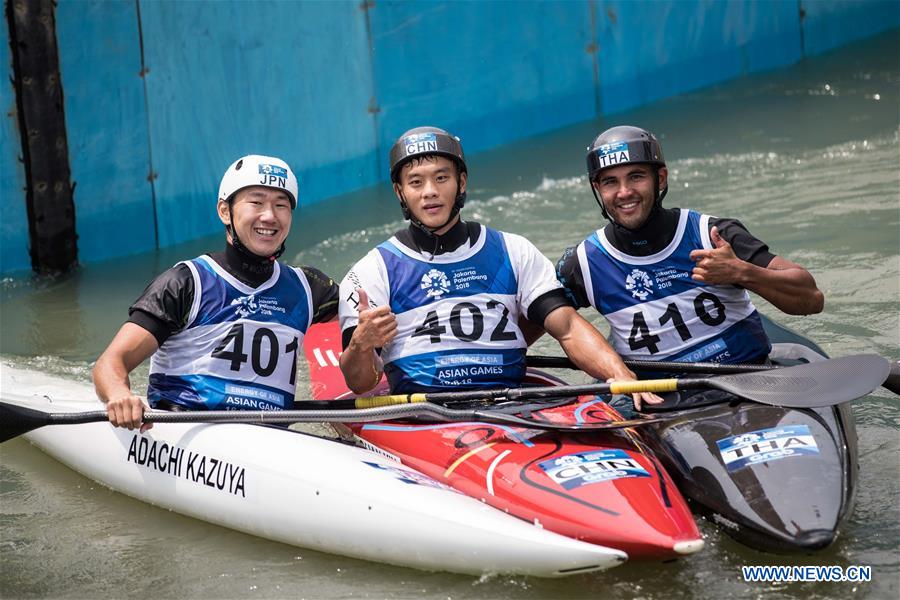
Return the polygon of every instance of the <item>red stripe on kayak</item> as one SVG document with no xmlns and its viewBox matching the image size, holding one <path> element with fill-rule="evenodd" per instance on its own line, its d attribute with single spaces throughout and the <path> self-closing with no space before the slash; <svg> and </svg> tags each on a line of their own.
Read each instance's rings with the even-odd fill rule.
<svg viewBox="0 0 900 600">
<path fill-rule="evenodd" d="M 338 321 L 333 321 L 311 325 L 304 338 L 304 353 L 309 367 L 312 399 L 317 400 L 337 399 L 354 396 L 347 386 L 339 365 L 339 358 L 342 350 L 341 333 Z M 372 391 L 366 395 L 378 395 L 387 393 L 386 380 L 383 376 L 380 384 Z"/>
</svg>

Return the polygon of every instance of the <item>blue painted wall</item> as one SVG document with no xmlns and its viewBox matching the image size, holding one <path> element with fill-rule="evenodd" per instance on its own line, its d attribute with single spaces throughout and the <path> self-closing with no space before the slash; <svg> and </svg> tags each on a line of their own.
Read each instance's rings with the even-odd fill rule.
<svg viewBox="0 0 900 600">
<path fill-rule="evenodd" d="M 152 190 L 148 180 L 150 165 L 148 143 L 147 106 L 144 100 L 138 21 L 135 2 L 60 2 L 56 12 L 58 49 L 66 112 L 67 136 L 72 180 L 76 183 L 74 197 L 79 256 L 81 262 L 148 251 L 156 248 Z"/>
<path fill-rule="evenodd" d="M 796 3 L 784 1 L 754 2 L 724 2 L 720 0 L 699 0 L 691 2 L 657 2 L 653 0 L 617 0 L 603 2 L 597 25 L 601 109 L 603 113 L 613 113 L 753 72 L 792 64 L 801 58 L 799 13 Z"/>
<path fill-rule="evenodd" d="M 222 229 L 214 210 L 219 180 L 229 164 L 242 155 L 254 153 L 282 156 L 299 174 L 301 205 L 373 183 L 378 179 L 373 119 L 367 109 L 373 89 L 364 17 L 356 2 L 257 3 L 249 2 L 141 2 L 150 131 L 161 246 L 167 246 Z"/>
<path fill-rule="evenodd" d="M 900 22 L 900 0 L 802 0 L 804 53 L 808 56 L 819 54 L 858 39 L 898 26 Z"/>
<path fill-rule="evenodd" d="M 373 71 L 377 87 L 379 140 L 386 154 L 394 140 L 406 129 L 424 124 L 441 125 L 462 138 L 468 153 L 595 117 L 593 59 L 587 48 L 593 41 L 591 22 L 592 2 L 382 2 L 369 11 L 372 25 Z M 383 163 L 380 175 L 388 174 Z"/>
<path fill-rule="evenodd" d="M 24 189 L 25 185 L 24 169 L 20 160 L 21 150 L 15 93 L 11 82 L 12 68 L 9 38 L 8 21 L 4 18 L 0 28 L 4 36 L 0 43 L 0 109 L 3 115 L 0 124 L 0 216 L 0 274 L 30 269 L 29 238 Z"/>
<path fill-rule="evenodd" d="M 446 127 L 461 137 L 470 153 L 761 70 L 776 68 L 900 25 L 900 2 L 894 0 L 586 0 L 562 2 L 348 1 L 312 2 L 115 2 L 62 0 L 56 13 L 81 261 L 87 262 L 150 250 L 217 232 L 221 227 L 213 211 L 219 177 L 231 160 L 249 152 L 283 156 L 300 175 L 302 206 L 387 179 L 386 157 L 393 140 L 407 128 L 427 123 Z M 0 132 L 0 207 L 3 211 L 0 273 L 29 268 L 20 147 L 11 88 L 4 82 L 0 100 L 8 111 Z M 9 43 L 0 50 L 0 63 L 9 70 Z"/>
</svg>

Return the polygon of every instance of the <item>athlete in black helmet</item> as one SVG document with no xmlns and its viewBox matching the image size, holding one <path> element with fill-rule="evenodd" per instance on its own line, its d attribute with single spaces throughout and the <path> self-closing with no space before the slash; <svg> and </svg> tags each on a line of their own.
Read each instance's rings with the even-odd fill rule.
<svg viewBox="0 0 900 600">
<path fill-rule="evenodd" d="M 666 165 L 661 146 L 655 136 L 648 131 L 633 126 L 618 126 L 603 132 L 588 149 L 587 160 L 589 181 L 593 183 L 591 188 L 605 218 L 616 224 L 632 230 L 640 227 L 641 223 L 637 223 L 637 227 L 619 223 L 613 218 L 598 194 L 598 188 L 593 184 L 602 172 L 613 167 L 626 164 L 643 164 L 649 167 L 652 178 L 653 202 L 645 206 L 651 213 L 645 216 L 640 210 L 641 222 L 646 222 L 650 216 L 657 214 L 668 189 L 666 179 Z"/>
<path fill-rule="evenodd" d="M 403 134 L 395 143 L 390 152 L 390 176 L 399 200 L 404 217 L 429 237 L 436 237 L 436 233 L 454 221 L 464 205 L 466 197 L 465 185 L 468 173 L 464 155 L 459 139 L 440 128 L 426 126 L 412 129 Z M 426 157 L 443 157 L 448 159 L 455 165 L 456 195 L 446 220 L 439 225 L 427 225 L 412 213 L 405 198 L 401 184 L 401 171 L 404 166 L 414 161 L 421 162 Z"/>
<path fill-rule="evenodd" d="M 403 133 L 390 151 L 390 175 L 404 215 L 412 223 L 358 261 L 341 283 L 339 311 L 344 351 L 339 361 L 349 388 L 359 394 L 375 387 L 384 369 L 393 393 L 517 386 L 525 374 L 524 356 L 529 337 L 520 324 L 525 319 L 546 329 L 578 366 L 593 376 L 627 381 L 635 377 L 608 345 L 604 338 L 568 304 L 564 291 L 554 276 L 552 264 L 526 239 L 459 219 L 465 201 L 468 171 L 460 140 L 440 128 L 420 127 Z M 653 394 L 641 394 L 635 400 L 661 401 Z"/>
<path fill-rule="evenodd" d="M 587 164 L 590 187 L 608 223 L 575 247 L 568 248 L 557 265 L 558 275 L 577 307 L 595 306 L 611 324 L 610 340 L 617 351 L 626 358 L 652 360 L 711 361 L 732 363 L 765 361 L 771 347 L 758 314 L 746 290 L 752 290 L 788 314 L 809 314 L 821 312 L 825 300 L 812 275 L 801 266 L 772 253 L 737 220 L 713 217 L 685 209 L 661 207 L 668 188 L 668 173 L 661 146 L 654 134 L 638 127 L 618 126 L 601 133 L 587 150 Z"/>
</svg>

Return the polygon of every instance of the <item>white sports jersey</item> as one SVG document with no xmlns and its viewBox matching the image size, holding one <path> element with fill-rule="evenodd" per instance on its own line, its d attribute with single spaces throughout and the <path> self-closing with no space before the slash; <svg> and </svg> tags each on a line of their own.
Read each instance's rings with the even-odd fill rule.
<svg viewBox="0 0 900 600">
<path fill-rule="evenodd" d="M 527 344 L 517 322 L 535 299 L 552 290 L 561 288 L 551 263 L 529 242 L 520 236 L 496 231 L 482 226 L 477 242 L 434 257 L 414 251 L 393 238 L 379 245 L 355 265 L 341 283 L 340 322 L 342 330 L 357 326 L 358 319 L 357 287 L 365 290 L 373 307 L 389 305 L 398 322 L 398 335 L 381 350 L 386 372 L 393 392 L 435 391 L 449 387 L 475 388 L 519 385 L 525 373 L 524 357 Z"/>
<path fill-rule="evenodd" d="M 295 387 L 297 358 L 304 336 L 312 321 L 311 291 L 303 271 L 275 262 L 273 275 L 259 287 L 252 288 L 233 277 L 207 255 L 183 263 L 190 269 L 194 280 L 194 296 L 186 327 L 166 340 L 151 359 L 148 399 L 153 407 L 162 401 L 192 409 L 223 410 L 278 410 L 292 407 Z"/>
<path fill-rule="evenodd" d="M 709 285 L 691 279 L 694 263 L 690 258 L 691 250 L 714 247 L 709 238 L 709 216 L 682 209 L 675 236 L 667 248 L 651 256 L 630 256 L 616 249 L 600 229 L 576 247 L 589 302 L 608 319 L 611 327 L 610 339 L 615 350 L 625 358 L 650 360 L 707 361 L 731 363 L 752 361 L 768 354 L 771 346 L 762 326 L 761 319 L 746 290 L 732 285 Z"/>
</svg>

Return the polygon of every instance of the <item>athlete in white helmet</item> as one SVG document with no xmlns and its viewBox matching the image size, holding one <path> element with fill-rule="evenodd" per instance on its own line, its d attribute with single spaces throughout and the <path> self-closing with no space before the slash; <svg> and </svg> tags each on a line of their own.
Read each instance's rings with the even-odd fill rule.
<svg viewBox="0 0 900 600">
<path fill-rule="evenodd" d="M 155 279 L 129 309 L 129 317 L 97 362 L 92 373 L 98 396 L 106 403 L 111 424 L 131 429 L 141 426 L 143 411 L 149 407 L 177 410 L 279 410 L 293 407 L 297 360 L 305 333 L 311 324 L 336 318 L 338 286 L 322 272 L 310 267 L 291 267 L 277 260 L 283 252 L 298 197 L 298 180 L 282 159 L 251 154 L 232 163 L 221 180 L 216 210 L 225 227 L 227 243 L 224 252 L 208 254 L 175 265 Z M 131 390 L 129 373 L 151 355 L 150 379 L 146 401 Z"/>
<path fill-rule="evenodd" d="M 340 317 L 344 350 L 339 363 L 349 387 L 358 394 L 374 388 L 384 370 L 394 393 L 519 386 L 525 374 L 525 353 L 529 340 L 527 321 L 540 326 L 557 339 L 568 356 L 588 374 L 605 379 L 630 380 L 635 377 L 600 334 L 571 307 L 549 261 L 525 238 L 459 219 L 466 197 L 467 167 L 459 140 L 440 128 L 422 127 L 403 133 L 390 152 L 391 176 L 404 216 L 412 223 L 360 259 L 341 283 Z M 635 400 L 660 401 L 654 394 L 638 394 Z"/>
<path fill-rule="evenodd" d="M 771 253 L 767 245 L 750 234 L 738 220 L 709 216 L 685 209 L 661 207 L 668 188 L 668 173 L 659 140 L 649 131 L 633 126 L 616 126 L 600 134 L 586 151 L 589 182 L 607 224 L 576 246 L 568 248 L 558 263 L 558 275 L 577 307 L 594 306 L 610 322 L 612 346 L 627 359 L 648 360 L 750 363 L 767 361 L 771 346 L 759 315 L 746 290 L 754 291 L 787 314 L 811 314 L 821 312 L 825 300 L 812 275 L 804 267 Z M 715 391 L 689 395 L 693 405 L 723 394 Z M 678 393 L 665 404 L 685 405 Z M 646 372 L 649 378 L 670 373 Z"/>
</svg>

